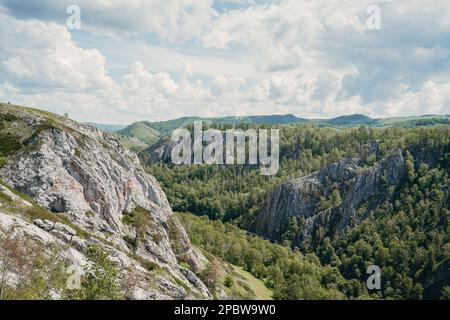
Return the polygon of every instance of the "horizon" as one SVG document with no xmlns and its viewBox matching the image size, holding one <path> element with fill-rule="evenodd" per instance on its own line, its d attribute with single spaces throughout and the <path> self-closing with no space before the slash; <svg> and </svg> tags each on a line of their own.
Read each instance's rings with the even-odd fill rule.
<svg viewBox="0 0 450 320">
<path fill-rule="evenodd" d="M 80 0 L 74 6 L 70 1 L 30 0 L 25 7 L 12 0 L 0 0 L 0 100 L 63 114 L 68 112 L 76 121 L 123 125 L 143 120 L 157 122 L 188 116 L 213 117 L 293 114 L 297 117 L 311 119 L 329 119 L 344 115 L 361 114 L 374 118 L 406 117 L 421 114 L 450 114 L 450 44 L 445 40 L 450 38 L 450 3 L 441 1 L 428 8 L 425 0 L 389 2 L 366 0 L 355 3 L 349 0 L 341 1 L 246 0 L 148 1 L 133 5 L 121 0 L 109 2 Z"/>
<path fill-rule="evenodd" d="M 171 118 L 166 120 L 154 121 L 149 120 L 145 119 L 139 120 L 129 123 L 100 123 L 92 121 L 81 122 L 87 124 L 91 123 L 96 125 L 119 126 L 127 126 L 131 125 L 135 123 L 146 122 L 152 123 L 173 121 L 184 118 L 199 118 L 203 120 L 211 119 L 236 118 L 259 117 L 286 116 L 293 116 L 300 120 L 302 119 L 311 121 L 318 120 L 316 121 L 325 120 L 331 120 L 343 117 L 362 116 L 369 118 L 372 120 L 395 119 L 408 118 L 414 118 L 437 117 L 449 117 L 450 114 L 429 114 L 407 115 L 402 115 L 390 117 L 371 117 L 367 115 L 363 114 L 356 113 L 350 114 L 343 114 L 332 117 L 325 118 L 313 118 L 301 117 L 291 113 L 286 114 L 255 114 L 243 116 L 226 115 L 222 116 L 212 117 L 208 117 L 192 116 L 188 115 L 175 118 Z"/>
<path fill-rule="evenodd" d="M 206 117 L 191 115 L 186 115 L 174 118 L 170 118 L 166 120 L 153 121 L 148 119 L 142 119 L 130 122 L 118 123 L 108 123 L 98 122 L 90 120 L 86 121 L 80 121 L 72 117 L 72 115 L 67 113 L 67 115 L 70 119 L 83 124 L 90 124 L 102 126 L 119 126 L 126 127 L 137 123 L 146 122 L 150 123 L 167 122 L 187 118 L 198 118 L 202 120 L 214 119 L 235 118 L 262 117 L 266 117 L 279 116 L 283 117 L 288 116 L 292 116 L 300 120 L 317 121 L 326 121 L 341 118 L 356 116 L 361 116 L 369 118 L 371 120 L 395 119 L 408 118 L 415 118 L 438 117 L 450 117 L 450 114 L 443 113 L 441 114 L 420 114 L 404 115 L 380 117 L 372 117 L 366 114 L 358 113 L 346 114 L 342 114 L 331 117 L 315 118 L 302 117 L 291 113 L 283 114 L 252 114 L 243 116 L 229 115 Z M 38 106 L 28 106 L 15 104 L 10 101 L 6 102 L 0 101 L 0 104 L 15 106 L 51 112 L 60 116 L 64 116 L 64 113 L 61 114 Z"/>
<path fill-rule="evenodd" d="M 180 119 L 185 118 L 190 118 L 197 117 L 203 119 L 218 119 L 235 117 L 239 118 L 240 117 L 244 118 L 249 117 L 260 117 L 283 116 L 293 116 L 299 119 L 310 120 L 310 121 L 319 120 L 331 120 L 342 117 L 360 116 L 364 116 L 374 120 L 390 119 L 416 117 L 418 118 L 433 117 L 449 117 L 449 114 L 432 114 L 410 115 L 404 115 L 389 117 L 381 117 L 373 118 L 367 115 L 355 113 L 356 114 L 346 114 L 338 115 L 334 117 L 324 118 L 310 118 L 300 117 L 294 114 L 259 114 L 244 116 L 238 116 L 228 115 L 216 117 L 208 117 L 188 116 L 184 116 L 176 118 L 171 118 L 166 120 L 156 121 L 151 121 L 145 119 L 123 124 L 117 123 L 101 123 L 89 121 L 83 122 L 81 123 L 87 124 L 91 123 L 96 125 L 119 126 L 127 126 L 131 125 L 135 123 L 146 122 L 152 123 L 161 122 L 166 122 Z"/>
</svg>

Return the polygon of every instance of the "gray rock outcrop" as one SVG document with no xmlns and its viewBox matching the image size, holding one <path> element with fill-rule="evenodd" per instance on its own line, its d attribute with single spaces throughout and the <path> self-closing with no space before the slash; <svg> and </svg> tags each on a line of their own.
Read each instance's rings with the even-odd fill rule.
<svg viewBox="0 0 450 320">
<path fill-rule="evenodd" d="M 318 232 L 319 228 L 323 229 L 326 236 L 333 236 L 343 233 L 346 228 L 356 224 L 365 219 L 376 206 L 389 197 L 393 187 L 400 183 L 404 174 L 404 161 L 401 150 L 397 150 L 372 167 L 365 167 L 364 160 L 347 158 L 326 166 L 320 170 L 304 177 L 292 180 L 279 186 L 268 195 L 262 209 L 253 222 L 250 229 L 256 233 L 272 240 L 280 240 L 283 233 L 287 231 L 289 218 L 295 216 L 303 221 L 300 232 L 293 238 L 293 243 L 301 245 L 304 241 Z M 330 203 L 327 208 L 320 207 L 324 199 L 329 199 L 335 189 L 339 191 L 340 196 L 339 203 Z"/>
<path fill-rule="evenodd" d="M 20 137 L 21 147 L 14 154 L 10 155 L 7 162 L 0 170 L 0 177 L 3 183 L 32 198 L 41 206 L 50 210 L 57 216 L 63 217 L 88 234 L 91 240 L 99 242 L 120 266 L 140 264 L 135 261 L 127 261 L 131 255 L 136 255 L 140 258 L 155 264 L 167 271 L 168 275 L 164 280 L 155 280 L 151 290 L 147 292 L 142 286 L 136 288 L 137 294 L 130 293 L 131 297 L 156 298 L 160 297 L 187 298 L 193 297 L 210 298 L 210 294 L 193 273 L 186 276 L 179 264 L 180 259 L 169 236 L 174 233 L 182 236 L 185 248 L 182 259 L 193 264 L 193 270 L 198 266 L 197 257 L 191 253 L 189 240 L 179 224 L 169 223 L 171 219 L 175 219 L 166 197 L 155 178 L 144 171 L 136 155 L 122 146 L 114 135 L 89 126 L 85 126 L 69 119 L 49 114 L 30 112 L 23 108 L 1 107 L 0 112 L 3 128 L 10 127 L 23 133 Z M 21 223 L 23 228 L 33 230 L 37 228 L 48 234 L 48 239 L 57 239 L 81 251 L 86 244 L 86 240 L 80 239 L 72 228 L 63 224 L 39 219 L 35 219 L 32 224 Z M 139 207 L 148 212 L 148 220 L 153 222 L 147 226 L 144 239 L 133 248 L 124 239 L 135 236 L 134 227 L 123 223 L 123 214 L 134 210 Z M 190 291 L 179 294 L 185 289 L 173 279 L 181 280 Z M 164 292 L 154 291 L 159 286 Z M 169 226 L 180 230 L 170 230 Z"/>
</svg>

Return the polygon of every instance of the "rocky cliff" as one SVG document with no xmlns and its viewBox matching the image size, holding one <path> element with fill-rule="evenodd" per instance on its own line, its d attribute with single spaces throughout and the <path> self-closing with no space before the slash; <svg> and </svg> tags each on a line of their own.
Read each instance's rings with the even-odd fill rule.
<svg viewBox="0 0 450 320">
<path fill-rule="evenodd" d="M 0 105 L 0 155 L 5 155 L 0 172 L 0 177 L 5 185 L 31 197 L 41 206 L 51 211 L 55 217 L 63 217 L 84 233 L 82 237 L 70 226 L 43 219 L 29 219 L 17 215 L 13 217 L 5 213 L 0 213 L 0 230 L 12 225 L 21 232 L 35 235 L 43 242 L 63 242 L 71 247 L 71 251 L 78 260 L 83 260 L 83 249 L 93 242 L 101 245 L 120 269 L 122 276 L 135 273 L 141 279 L 128 294 L 130 298 L 143 299 L 168 299 L 211 298 L 208 290 L 191 270 L 196 271 L 202 268 L 198 254 L 193 250 L 183 229 L 173 216 L 165 195 L 154 177 L 144 172 L 136 155 L 124 148 L 113 135 L 92 127 L 82 125 L 69 119 L 37 110 L 7 105 Z M 143 267 L 148 263 L 156 264 L 161 272 L 154 274 Z M 180 261 L 190 265 L 190 270 L 180 266 Z M 139 225 L 133 222 L 138 216 L 142 216 Z"/>
<path fill-rule="evenodd" d="M 160 163 L 160 162 L 169 163 L 171 162 L 171 152 L 173 148 L 176 144 L 176 142 L 172 142 L 170 138 L 163 138 L 148 148 L 139 153 L 139 156 L 144 165 L 148 165 Z"/>
<path fill-rule="evenodd" d="M 320 170 L 304 177 L 292 180 L 279 186 L 268 195 L 262 209 L 253 222 L 250 229 L 254 232 L 267 238 L 279 241 L 289 228 L 289 221 L 290 217 L 296 217 L 300 231 L 291 236 L 294 245 L 300 245 L 325 236 L 333 237 L 344 232 L 347 227 L 351 227 L 367 217 L 374 208 L 392 194 L 396 185 L 400 183 L 404 174 L 404 161 L 401 150 L 397 150 L 373 166 L 367 166 L 363 159 L 343 159 L 338 162 L 326 166 Z"/>
</svg>

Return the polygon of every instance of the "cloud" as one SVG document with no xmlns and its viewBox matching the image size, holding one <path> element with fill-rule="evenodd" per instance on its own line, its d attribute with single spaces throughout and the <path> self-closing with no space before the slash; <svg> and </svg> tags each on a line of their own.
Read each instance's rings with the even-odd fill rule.
<svg viewBox="0 0 450 320">
<path fill-rule="evenodd" d="M 170 42 L 187 41 L 199 36 L 217 14 L 213 8 L 211 0 L 170 0 L 166 1 L 154 0 L 79 0 L 75 3 L 70 0 L 27 0 L 26 4 L 15 0 L 0 0 L 1 4 L 8 9 L 10 13 L 20 18 L 35 18 L 55 21 L 63 24 L 68 17 L 65 9 L 74 3 L 81 8 L 82 26 L 100 33 L 113 34 L 118 32 L 125 36 L 153 33 Z"/>
<path fill-rule="evenodd" d="M 369 30 L 366 25 L 368 7 L 374 0 L 339 0 L 222 1 L 202 0 L 198 1 L 78 0 L 82 15 L 82 31 L 70 33 L 64 26 L 68 1 L 0 1 L 0 58 L 0 99 L 46 108 L 60 113 L 68 112 L 78 119 L 123 123 L 139 120 L 159 120 L 188 115 L 214 116 L 240 114 L 293 113 L 300 116 L 328 117 L 355 112 L 376 116 L 450 112 L 450 3 L 443 1 L 419 0 L 375 1 L 381 8 L 381 30 Z"/>
<path fill-rule="evenodd" d="M 231 41 L 231 39 L 230 35 L 226 32 L 218 30 L 215 30 L 210 33 L 204 36 L 202 40 L 202 43 L 205 48 L 228 49 L 228 45 Z"/>
<path fill-rule="evenodd" d="M 219 96 L 217 95 L 230 94 L 237 94 L 239 91 L 246 83 L 245 79 L 241 77 L 227 77 L 223 75 L 216 75 L 211 85 L 211 90 L 214 95 Z"/>
<path fill-rule="evenodd" d="M 80 49 L 73 42 L 69 33 L 63 26 L 52 23 L 45 23 L 37 20 L 21 21 L 0 12 L 0 40 L 2 44 L 0 48 L 0 68 L 1 72 L 0 79 L 7 80 L 25 89 L 32 89 L 38 87 L 77 88 L 82 91 L 107 87 L 112 85 L 113 81 L 107 74 L 105 58 L 96 49 L 88 50 Z"/>
</svg>

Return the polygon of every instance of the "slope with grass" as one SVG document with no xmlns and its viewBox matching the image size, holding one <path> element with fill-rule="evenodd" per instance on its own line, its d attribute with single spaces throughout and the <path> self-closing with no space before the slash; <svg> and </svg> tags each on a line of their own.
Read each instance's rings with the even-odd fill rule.
<svg viewBox="0 0 450 320">
<path fill-rule="evenodd" d="M 160 132 L 147 125 L 147 123 L 143 122 L 136 122 L 127 127 L 117 131 L 116 133 L 122 136 L 136 139 L 145 144 L 149 146 L 153 144 L 158 140 L 160 136 Z"/>
</svg>

